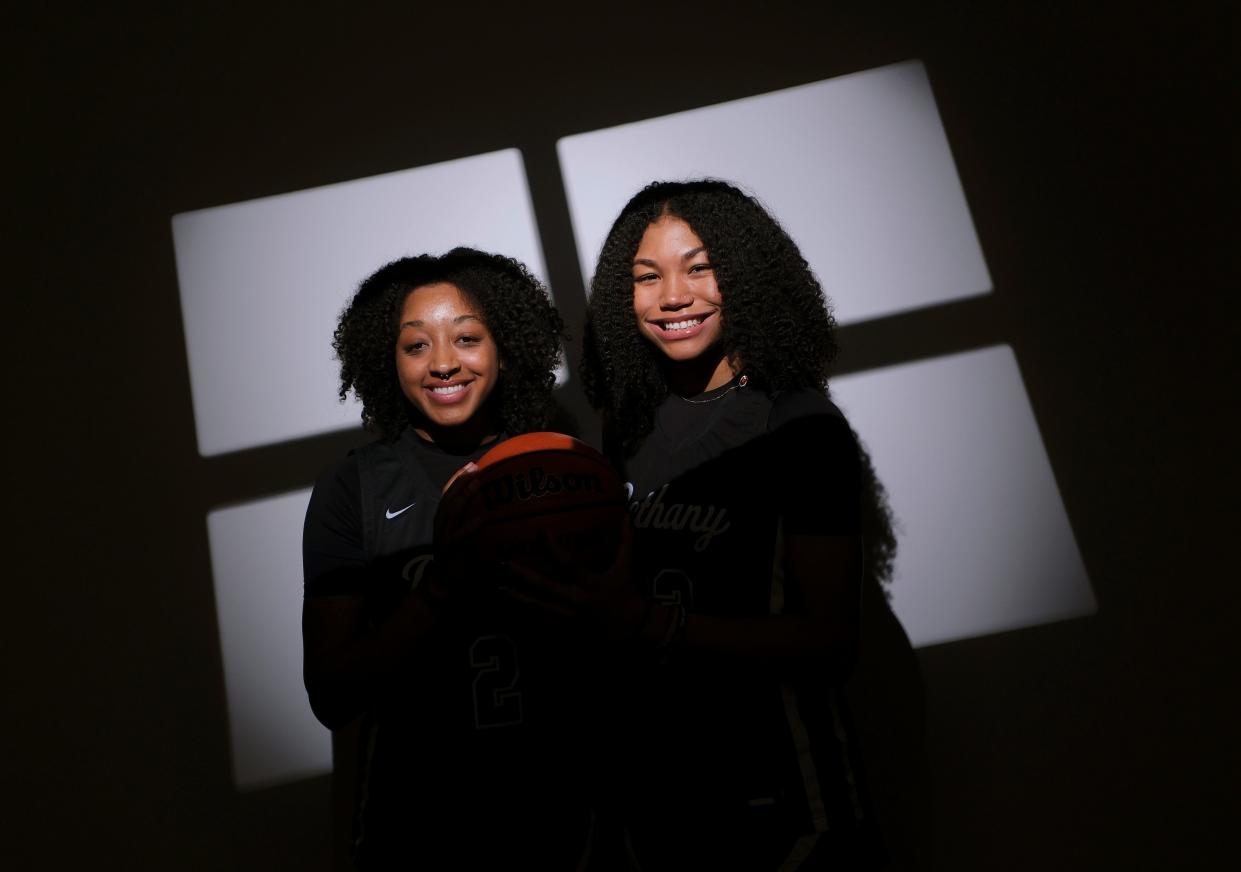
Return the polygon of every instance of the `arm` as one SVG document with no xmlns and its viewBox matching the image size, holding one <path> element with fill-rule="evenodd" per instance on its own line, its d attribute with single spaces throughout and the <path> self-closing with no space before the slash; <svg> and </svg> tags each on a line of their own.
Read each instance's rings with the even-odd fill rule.
<svg viewBox="0 0 1241 872">
<path fill-rule="evenodd" d="M 437 623 L 437 606 L 429 596 L 416 591 L 406 597 L 382 624 L 373 627 L 367 619 L 364 599 L 360 596 L 344 595 L 307 596 L 303 605 L 304 679 L 313 713 L 329 729 L 339 729 L 369 708 L 393 686 L 397 676 L 406 672 L 422 647 L 434 634 Z"/>
<path fill-rule="evenodd" d="M 595 629 L 606 640 L 631 647 L 642 656 L 671 649 L 698 660 L 733 667 L 764 667 L 786 672 L 807 669 L 841 684 L 854 666 L 859 638 L 862 562 L 861 536 L 791 534 L 784 538 L 783 561 L 787 599 L 796 607 L 780 615 L 724 616 L 692 612 L 683 616 L 679 609 L 661 606 L 638 591 L 629 569 L 629 537 L 625 538 L 618 561 L 602 575 L 576 574 L 570 582 L 516 565 L 510 566 L 523 580 L 522 589 L 507 592 L 520 603 L 591 632 Z"/>
<path fill-rule="evenodd" d="M 767 436 L 773 456 L 797 459 L 788 483 L 813 481 L 814 487 L 794 485 L 780 489 L 777 496 L 782 530 L 780 559 L 784 574 L 784 602 L 777 615 L 735 618 L 692 613 L 686 622 L 683 645 L 687 655 L 738 658 L 783 670 L 807 667 L 839 684 L 846 679 L 856 660 L 860 629 L 863 555 L 859 525 L 860 489 L 858 450 L 851 429 L 838 414 L 825 413 L 820 395 L 794 395 L 789 405 L 778 403 L 772 414 L 773 420 L 793 409 L 795 417 L 782 419 Z M 795 416 L 799 405 L 804 414 Z"/>
<path fill-rule="evenodd" d="M 855 661 L 859 637 L 861 574 L 861 543 L 859 537 L 793 534 L 786 537 L 783 558 L 788 589 L 800 599 L 803 606 L 794 613 L 756 617 L 731 617 L 694 613 L 686 617 L 682 644 L 686 655 L 770 666 L 782 670 L 806 667 L 828 675 L 835 684 L 845 680 Z M 651 634 L 666 631 L 666 625 L 647 629 L 647 640 L 659 644 Z M 677 619 L 676 615 L 656 615 L 653 623 Z"/>
<path fill-rule="evenodd" d="M 860 535 L 786 534 L 782 552 L 787 608 L 781 615 L 722 616 L 663 607 L 639 591 L 630 569 L 631 536 L 625 535 L 615 564 L 600 575 L 572 571 L 571 558 L 562 554 L 559 562 L 574 576 L 567 581 L 515 564 L 509 566 L 522 580 L 522 589 L 506 591 L 515 601 L 615 644 L 626 646 L 643 656 L 674 649 L 688 657 L 734 667 L 764 667 L 784 671 L 811 670 L 841 684 L 852 669 L 857 653 L 861 612 L 862 546 Z"/>
<path fill-rule="evenodd" d="M 316 485 L 308 508 L 303 540 L 303 557 L 306 582 L 302 619 L 303 639 L 303 675 L 313 712 L 322 723 L 333 730 L 343 726 L 382 699 L 399 675 L 405 674 L 435 632 L 442 610 L 440 599 L 431 594 L 440 590 L 432 563 L 417 591 L 402 598 L 378 625 L 373 621 L 361 516 L 361 497 L 356 463 L 345 461 L 324 475 Z"/>
<path fill-rule="evenodd" d="M 819 395 L 802 394 L 800 399 L 809 401 L 809 406 L 795 402 L 780 408 L 795 412 L 760 438 L 767 444 L 759 451 L 769 457 L 796 459 L 788 474 L 773 478 L 776 490 L 762 498 L 772 500 L 782 522 L 778 558 L 783 571 L 783 600 L 775 615 L 728 616 L 693 612 L 683 617 L 679 609 L 655 608 L 640 635 L 649 647 L 679 649 L 680 655 L 724 668 L 764 668 L 785 671 L 805 668 L 842 682 L 854 664 L 858 643 L 863 562 L 859 520 L 859 468 L 856 442 L 846 422 Z M 765 589 L 767 578 L 753 580 Z"/>
<path fill-rule="evenodd" d="M 858 528 L 858 469 L 855 443 L 844 419 L 816 415 L 800 418 L 763 437 L 771 442 L 764 450 L 776 457 L 801 458 L 796 481 L 815 480 L 821 488 L 789 488 L 776 496 L 784 533 L 779 556 L 784 574 L 785 605 L 777 615 L 724 616 L 662 607 L 638 587 L 630 569 L 628 535 L 616 563 L 600 576 L 577 571 L 569 554 L 557 554 L 563 577 L 551 578 L 534 568 L 513 567 L 522 579 L 522 590 L 509 592 L 520 602 L 558 618 L 593 635 L 644 652 L 666 652 L 675 648 L 679 655 L 723 668 L 763 668 L 787 671 L 809 669 L 838 683 L 846 678 L 855 662 L 859 636 L 863 548 Z M 768 585 L 769 579 L 755 579 L 756 584 Z"/>
</svg>

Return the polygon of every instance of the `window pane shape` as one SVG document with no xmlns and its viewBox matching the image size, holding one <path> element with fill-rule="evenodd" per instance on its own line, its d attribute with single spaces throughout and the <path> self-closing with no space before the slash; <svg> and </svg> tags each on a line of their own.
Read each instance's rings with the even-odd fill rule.
<svg viewBox="0 0 1241 872">
<path fill-rule="evenodd" d="M 544 281 L 546 273 L 520 153 L 513 149 L 246 202 L 178 214 L 172 220 L 199 452 L 208 456 L 355 426 L 361 411 L 355 403 L 337 404 L 338 367 L 329 346 L 337 317 L 359 282 L 385 263 L 408 254 L 441 253 L 461 244 L 498 252 L 523 260 Z"/>
<path fill-rule="evenodd" d="M 759 197 L 795 239 L 834 302 L 840 323 L 864 320 L 989 292 L 992 286 L 923 64 L 911 61 L 753 97 L 560 139 L 558 149 L 584 277 L 589 280 L 608 229 L 625 202 L 648 182 L 708 176 L 726 179 Z"/>
<path fill-rule="evenodd" d="M 260 787 L 331 772 L 331 734 L 312 715 L 303 683 L 301 626 L 302 580 L 301 543 L 303 524 L 310 491 L 303 491 L 214 511 L 208 515 L 208 531 L 228 707 L 234 781 L 240 789 Z"/>
<path fill-rule="evenodd" d="M 892 606 L 916 647 L 987 634 L 1094 613 L 1095 599 L 1011 347 L 1004 345 L 838 378 L 831 385 L 833 395 L 868 448 L 899 524 L 899 545 L 892 595 Z"/>
</svg>

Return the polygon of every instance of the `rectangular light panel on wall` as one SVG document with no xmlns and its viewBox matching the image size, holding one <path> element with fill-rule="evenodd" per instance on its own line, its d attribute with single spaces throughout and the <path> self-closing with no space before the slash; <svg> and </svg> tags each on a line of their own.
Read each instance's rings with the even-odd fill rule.
<svg viewBox="0 0 1241 872">
<path fill-rule="evenodd" d="M 834 379 L 831 393 L 867 447 L 897 519 L 899 545 L 892 591 L 892 607 L 916 647 L 1092 614 L 1096 603 L 1012 350 L 1007 346 L 997 346 Z"/>
<path fill-rule="evenodd" d="M 649 182 L 709 176 L 728 180 L 760 198 L 795 239 L 835 305 L 840 323 L 864 320 L 989 292 L 992 286 L 923 64 L 910 61 L 802 86 L 561 139 L 558 148 L 583 274 L 588 283 L 609 227 L 627 200 Z"/>
<path fill-rule="evenodd" d="M 179 214 L 172 221 L 199 453 L 210 456 L 349 427 L 359 423 L 358 405 L 336 403 L 338 372 L 330 345 L 337 317 L 361 280 L 389 261 L 410 254 L 441 253 L 461 244 L 516 257 L 545 281 L 546 273 L 520 152 L 510 149 L 273 197 Z"/>
<path fill-rule="evenodd" d="M 304 491 L 212 511 L 207 522 L 227 698 L 234 783 L 245 790 L 331 772 L 331 734 L 311 713 L 302 678 L 301 608 L 303 587 L 301 552 L 302 529 L 310 491 Z"/>
</svg>

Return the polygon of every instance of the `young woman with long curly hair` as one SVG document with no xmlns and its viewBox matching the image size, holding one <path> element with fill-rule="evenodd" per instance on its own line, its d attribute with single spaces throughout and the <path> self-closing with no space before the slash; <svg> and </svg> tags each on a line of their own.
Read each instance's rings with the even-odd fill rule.
<svg viewBox="0 0 1241 872">
<path fill-rule="evenodd" d="M 874 868 L 881 858 L 841 689 L 858 653 L 863 565 L 862 494 L 869 467 L 846 420 L 826 395 L 828 372 L 837 351 L 832 316 L 818 281 L 794 242 L 761 204 L 729 183 L 704 180 L 649 185 L 626 204 L 606 238 L 591 287 L 585 343 L 584 381 L 587 395 L 603 416 L 605 446 L 631 484 L 632 575 L 639 595 L 652 604 L 638 632 L 652 655 L 626 672 L 620 802 L 632 863 L 641 870 L 725 868 L 743 870 Z M 870 552 L 889 563 L 892 551 Z"/>
</svg>

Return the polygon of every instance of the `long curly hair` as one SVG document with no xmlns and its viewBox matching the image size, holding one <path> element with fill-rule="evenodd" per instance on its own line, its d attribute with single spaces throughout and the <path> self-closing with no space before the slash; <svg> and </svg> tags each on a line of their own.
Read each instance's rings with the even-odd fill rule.
<svg viewBox="0 0 1241 872">
<path fill-rule="evenodd" d="M 362 282 L 341 315 L 332 342 L 340 367 L 339 397 L 343 402 L 351 389 L 361 401 L 363 427 L 385 439 L 395 439 L 406 425 L 420 421 L 421 416 L 399 387 L 395 357 L 400 315 L 410 291 L 434 283 L 454 284 L 476 308 L 496 343 L 502 369 L 491 401 L 499 400 L 498 415 L 501 428 L 511 434 L 542 429 L 553 414 L 554 371 L 560 360 L 564 336 L 562 320 L 550 302 L 546 290 L 518 260 L 461 246 L 441 256 L 424 255 L 404 258 L 388 263 Z"/>
<path fill-rule="evenodd" d="M 835 323 L 820 284 L 793 240 L 757 200 L 724 181 L 653 182 L 633 197 L 620 213 L 606 238 L 592 283 L 584 337 L 583 386 L 589 401 L 601 414 L 623 453 L 630 454 L 653 425 L 655 409 L 668 393 L 661 354 L 642 338 L 634 323 L 632 262 L 647 227 L 668 215 L 685 221 L 706 247 L 722 299 L 721 338 L 723 352 L 740 364 L 752 383 L 773 394 L 797 388 L 825 389 L 830 366 L 836 356 Z"/>
</svg>

